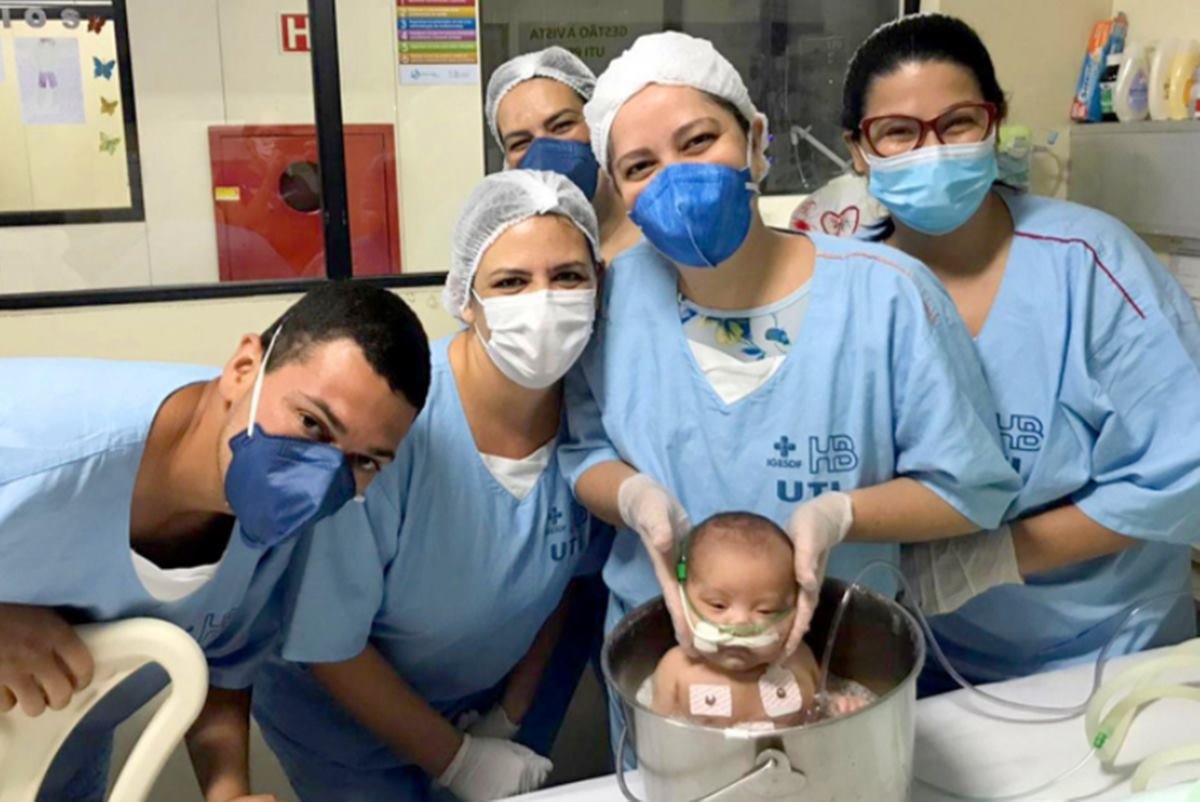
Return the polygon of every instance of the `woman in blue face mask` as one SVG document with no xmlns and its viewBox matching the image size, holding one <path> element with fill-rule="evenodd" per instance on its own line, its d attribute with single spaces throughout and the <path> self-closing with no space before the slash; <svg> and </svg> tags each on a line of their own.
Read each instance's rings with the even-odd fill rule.
<svg viewBox="0 0 1200 802">
<path fill-rule="evenodd" d="M 567 176 L 593 204 L 599 224 L 602 257 L 608 261 L 637 242 L 641 235 L 627 216 L 625 207 L 608 178 L 603 174 L 591 148 L 589 130 L 583 115 L 583 105 L 591 97 L 596 77 L 583 61 L 562 47 L 552 47 L 518 56 L 500 65 L 491 75 L 486 92 L 485 111 L 490 130 L 504 155 L 506 169 L 548 170 Z"/>
<path fill-rule="evenodd" d="M 1023 480 L 1022 492 L 1007 515 L 1024 584 L 991 589 L 955 612 L 935 619 L 934 630 L 959 671 L 975 681 L 1000 680 L 1095 658 L 1127 605 L 1189 589 L 1189 545 L 1200 538 L 1200 405 L 1188 400 L 1200 397 L 1200 332 L 1191 302 L 1151 251 L 1124 224 L 1093 209 L 1018 192 L 996 183 L 995 131 L 1007 108 L 987 50 L 974 32 L 959 19 L 921 14 L 879 28 L 859 49 L 849 67 L 844 88 L 844 125 L 857 170 L 868 175 L 870 190 L 891 212 L 893 223 L 886 242 L 926 262 L 943 282 L 974 339 L 996 403 L 1005 452 Z M 1195 612 L 1191 600 L 1182 596 L 1158 602 L 1117 639 L 1118 654 L 1195 636 Z M 923 680 L 926 691 L 948 688 L 948 677 L 931 667 Z M 906 550 L 906 559 L 933 566 L 927 547 Z M 954 571 L 941 566 L 940 579 L 954 583 Z"/>
<path fill-rule="evenodd" d="M 608 622 L 663 592 L 684 648 L 692 646 L 672 572 L 677 544 L 691 522 L 731 508 L 753 511 L 784 525 L 796 544 L 796 578 L 803 591 L 790 651 L 805 632 L 824 572 L 849 579 L 875 559 L 895 560 L 901 540 L 949 538 L 996 526 L 1016 491 L 1017 479 L 1002 455 L 992 406 L 969 337 L 933 276 L 916 261 L 869 243 L 772 231 L 763 224 L 754 197 L 766 171 L 767 120 L 755 108 L 739 75 L 709 42 L 673 32 L 643 36 L 602 74 L 586 111 L 596 152 L 646 239 L 617 259 L 606 274 L 604 318 L 577 374 L 567 377 L 567 399 L 572 439 L 562 457 L 580 499 L 602 517 L 622 526 L 604 574 L 612 594 Z M 1011 547 L 985 536 L 998 555 L 981 586 L 1011 578 Z"/>
</svg>

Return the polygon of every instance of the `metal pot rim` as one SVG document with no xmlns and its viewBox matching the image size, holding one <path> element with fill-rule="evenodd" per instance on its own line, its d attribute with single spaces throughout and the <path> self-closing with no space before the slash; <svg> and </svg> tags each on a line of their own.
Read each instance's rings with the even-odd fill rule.
<svg viewBox="0 0 1200 802">
<path fill-rule="evenodd" d="M 699 730 L 752 741 L 789 734 L 804 730 L 814 730 L 844 721 L 878 708 L 912 682 L 922 669 L 926 658 L 926 645 L 924 632 L 910 611 L 897 601 L 862 585 L 854 585 L 836 580 L 832 580 L 898 609 L 916 637 L 914 665 L 907 674 L 889 690 L 867 705 L 848 714 L 811 723 L 759 732 L 746 730 L 744 735 L 731 736 L 730 732 L 741 732 L 735 727 L 724 728 L 698 724 L 661 715 L 638 702 L 635 696 L 632 700 L 628 699 L 613 675 L 610 656 L 612 643 L 627 627 L 629 620 L 639 613 L 643 613 L 650 608 L 664 605 L 662 597 L 658 596 L 636 607 L 625 616 L 605 639 L 601 656 L 601 669 L 608 686 L 616 692 L 621 704 L 650 715 L 670 726 L 689 731 Z"/>
</svg>

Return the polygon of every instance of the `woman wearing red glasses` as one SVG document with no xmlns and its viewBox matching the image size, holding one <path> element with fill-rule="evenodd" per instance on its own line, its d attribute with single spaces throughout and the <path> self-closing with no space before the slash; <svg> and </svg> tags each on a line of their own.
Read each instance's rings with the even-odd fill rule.
<svg viewBox="0 0 1200 802">
<path fill-rule="evenodd" d="M 869 176 L 870 191 L 893 215 L 885 241 L 928 264 L 947 288 L 977 345 L 998 409 L 1005 450 L 1023 480 L 1023 490 L 1007 515 L 1024 583 L 990 589 L 955 612 L 934 618 L 934 631 L 956 667 L 973 681 L 1000 680 L 1094 658 L 1120 625 L 1125 607 L 1154 601 L 1120 630 L 1114 651 L 1127 652 L 1186 639 L 1196 634 L 1196 611 L 1189 596 L 1189 546 L 1200 538 L 1200 327 L 1190 300 L 1149 249 L 1119 221 L 1087 207 L 1026 194 L 997 184 L 995 133 L 1007 107 L 986 48 L 965 22 L 937 14 L 901 19 L 874 32 L 853 57 L 844 84 L 843 122 L 857 171 Z M 908 547 L 907 560 L 934 566 L 944 582 L 948 570 L 926 546 Z M 949 688 L 948 678 L 930 666 L 922 683 L 926 692 Z"/>
</svg>

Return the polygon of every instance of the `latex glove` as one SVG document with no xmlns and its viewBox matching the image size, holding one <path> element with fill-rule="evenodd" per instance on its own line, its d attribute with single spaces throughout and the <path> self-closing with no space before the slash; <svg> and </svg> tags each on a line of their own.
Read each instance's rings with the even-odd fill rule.
<svg viewBox="0 0 1200 802">
<path fill-rule="evenodd" d="M 901 549 L 900 567 L 909 584 L 912 602 L 927 615 L 935 615 L 954 611 L 971 599 L 991 588 L 1005 584 L 1023 584 L 1023 579 L 1019 571 L 1010 528 L 1003 526 L 998 529 L 935 541 L 904 545 Z"/>
<path fill-rule="evenodd" d="M 853 522 L 853 510 L 850 498 L 847 494 L 837 491 L 824 493 L 798 506 L 789 519 L 786 530 L 793 543 L 795 574 L 800 589 L 794 622 L 783 652 L 784 659 L 796 651 L 809 627 L 818 602 L 830 550 L 843 541 Z"/>
<path fill-rule="evenodd" d="M 553 766 L 551 761 L 524 746 L 508 740 L 464 734 L 462 745 L 437 782 L 464 802 L 486 802 L 536 790 L 544 784 Z"/>
<path fill-rule="evenodd" d="M 519 725 L 512 722 L 501 705 L 497 705 L 481 716 L 477 711 L 468 711 L 459 716 L 455 723 L 457 728 L 474 736 L 507 739 L 513 738 L 519 730 Z"/>
<path fill-rule="evenodd" d="M 0 714 L 18 705 L 28 716 L 38 716 L 48 707 L 54 710 L 63 709 L 75 693 L 91 683 L 94 667 L 90 652 L 69 624 L 52 609 L 26 605 L 0 604 Z"/>
<path fill-rule="evenodd" d="M 692 657 L 696 654 L 690 629 L 687 624 L 679 595 L 676 571 L 679 547 L 691 528 L 689 517 L 678 501 L 664 488 L 646 474 L 638 473 L 623 481 L 618 490 L 618 509 L 624 523 L 638 534 L 649 555 L 674 627 L 677 641 Z"/>
</svg>

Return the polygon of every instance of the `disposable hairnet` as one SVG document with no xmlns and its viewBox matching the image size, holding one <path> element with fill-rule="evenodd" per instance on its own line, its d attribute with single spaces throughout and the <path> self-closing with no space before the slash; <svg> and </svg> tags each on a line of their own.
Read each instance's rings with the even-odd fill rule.
<svg viewBox="0 0 1200 802">
<path fill-rule="evenodd" d="M 553 79 L 571 88 L 586 101 L 591 98 L 596 80 L 595 75 L 585 63 L 569 51 L 559 46 L 552 46 L 542 50 L 517 56 L 497 67 L 489 79 L 486 92 L 485 113 L 490 130 L 498 144 L 503 145 L 497 123 L 498 108 L 503 97 L 519 83 L 537 77 Z"/>
<path fill-rule="evenodd" d="M 765 155 L 767 118 L 757 110 L 741 77 L 729 61 L 717 51 L 709 41 L 673 31 L 640 36 L 630 48 L 614 59 L 596 81 L 594 92 L 584 111 L 590 131 L 593 150 L 598 161 L 607 170 L 609 166 L 609 138 L 612 125 L 619 110 L 631 97 L 650 84 L 674 85 L 691 87 L 722 99 L 732 104 L 749 123 L 761 117 L 764 127 L 759 155 Z"/>
<path fill-rule="evenodd" d="M 459 318 L 469 302 L 473 280 L 482 256 L 494 241 L 509 228 L 531 217 L 554 214 L 567 218 L 583 233 L 590 246 L 593 258 L 599 260 L 599 237 L 597 220 L 591 204 L 578 187 L 566 177 L 554 172 L 515 169 L 489 175 L 473 190 L 461 213 L 455 229 L 449 273 L 443 291 L 443 303 L 448 312 Z"/>
</svg>

